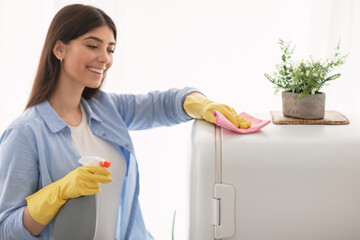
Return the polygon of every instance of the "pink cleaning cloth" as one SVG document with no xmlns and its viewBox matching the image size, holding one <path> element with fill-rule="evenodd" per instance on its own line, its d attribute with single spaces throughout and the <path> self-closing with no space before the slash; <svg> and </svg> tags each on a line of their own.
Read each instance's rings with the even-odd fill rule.
<svg viewBox="0 0 360 240">
<path fill-rule="evenodd" d="M 238 133 L 244 134 L 253 133 L 258 131 L 262 128 L 269 124 L 272 120 L 264 120 L 258 119 L 252 116 L 251 116 L 244 112 L 240 113 L 239 116 L 245 118 L 251 122 L 251 127 L 247 129 L 242 129 L 238 128 L 231 123 L 223 114 L 217 111 L 213 111 L 213 115 L 215 116 L 216 120 L 216 124 L 221 127 L 225 128 Z"/>
</svg>

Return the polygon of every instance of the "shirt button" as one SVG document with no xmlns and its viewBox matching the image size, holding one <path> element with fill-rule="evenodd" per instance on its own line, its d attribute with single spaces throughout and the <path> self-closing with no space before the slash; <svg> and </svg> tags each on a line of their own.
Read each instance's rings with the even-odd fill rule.
<svg viewBox="0 0 360 240">
<path fill-rule="evenodd" d="M 125 144 L 125 147 L 128 148 L 129 148 L 129 144 Z"/>
<path fill-rule="evenodd" d="M 101 135 L 104 137 L 107 135 L 104 133 Z"/>
</svg>

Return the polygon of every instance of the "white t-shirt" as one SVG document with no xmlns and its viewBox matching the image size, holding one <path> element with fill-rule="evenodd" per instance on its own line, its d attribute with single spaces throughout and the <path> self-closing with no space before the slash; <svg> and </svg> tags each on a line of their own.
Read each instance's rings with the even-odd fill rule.
<svg viewBox="0 0 360 240">
<path fill-rule="evenodd" d="M 111 172 L 111 176 L 113 179 L 112 183 L 101 184 L 101 190 L 98 194 L 99 211 L 98 212 L 98 223 L 95 238 L 100 240 L 107 239 L 115 239 L 116 230 L 118 215 L 118 209 L 121 193 L 123 183 L 126 172 L 126 164 L 124 156 L 114 149 L 112 145 L 91 132 L 87 122 L 87 116 L 85 111 L 81 105 L 82 116 L 82 120 L 79 126 L 75 127 L 70 126 L 72 144 L 78 151 L 82 157 L 87 156 L 96 156 L 111 161 L 111 165 L 109 169 Z"/>
</svg>

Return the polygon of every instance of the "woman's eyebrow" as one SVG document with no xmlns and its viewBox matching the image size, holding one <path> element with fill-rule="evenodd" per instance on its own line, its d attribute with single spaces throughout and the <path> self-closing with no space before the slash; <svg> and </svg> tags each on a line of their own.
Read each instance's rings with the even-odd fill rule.
<svg viewBox="0 0 360 240">
<path fill-rule="evenodd" d="M 90 36 L 82 40 L 94 39 L 92 40 L 94 40 L 100 43 L 101 43 L 105 42 L 101 39 L 93 36 Z M 116 45 L 116 43 L 115 42 L 111 42 L 107 45 Z"/>
</svg>

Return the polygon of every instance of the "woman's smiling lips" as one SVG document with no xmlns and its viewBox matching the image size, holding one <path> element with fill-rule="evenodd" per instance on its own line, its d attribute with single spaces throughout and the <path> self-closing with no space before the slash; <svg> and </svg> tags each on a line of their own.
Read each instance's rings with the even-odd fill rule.
<svg viewBox="0 0 360 240">
<path fill-rule="evenodd" d="M 99 68 L 92 67 L 88 66 L 87 69 L 94 73 L 101 75 L 102 75 L 105 69 L 105 67 Z"/>
</svg>

